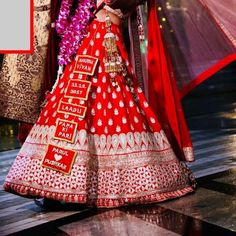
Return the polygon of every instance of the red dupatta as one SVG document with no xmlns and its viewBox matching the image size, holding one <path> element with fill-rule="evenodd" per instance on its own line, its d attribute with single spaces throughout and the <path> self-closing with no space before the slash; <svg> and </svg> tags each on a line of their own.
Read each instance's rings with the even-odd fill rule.
<svg viewBox="0 0 236 236">
<path fill-rule="evenodd" d="M 152 109 L 155 113 L 164 131 L 178 158 L 184 161 L 193 161 L 194 159 L 192 144 L 182 109 L 179 93 L 176 84 L 170 60 L 169 55 L 164 45 L 158 20 L 156 8 L 156 0 L 148 0 L 148 75 L 149 103 Z"/>
</svg>

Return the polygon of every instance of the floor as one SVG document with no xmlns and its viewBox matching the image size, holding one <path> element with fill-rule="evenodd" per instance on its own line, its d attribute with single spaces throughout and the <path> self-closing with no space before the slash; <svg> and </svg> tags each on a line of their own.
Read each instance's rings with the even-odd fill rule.
<svg viewBox="0 0 236 236">
<path fill-rule="evenodd" d="M 47 211 L 40 208 L 30 199 L 26 199 L 0 190 L 0 236 L 12 234 L 17 235 L 68 235 L 72 236 L 77 235 L 100 236 L 153 235 L 159 235 L 163 236 L 168 235 L 236 235 L 236 154 L 235 150 L 236 146 L 236 130 L 197 131 L 195 130 L 191 132 L 195 150 L 197 161 L 189 166 L 192 170 L 198 179 L 198 187 L 195 193 L 191 194 L 179 199 L 157 204 L 152 204 L 144 206 L 136 206 L 110 210 L 96 209 L 86 208 L 73 205 L 63 205 L 61 209 Z M 0 166 L 0 184 L 2 184 L 5 176 L 19 149 L 0 153 L 0 157 L 1 161 Z"/>
</svg>

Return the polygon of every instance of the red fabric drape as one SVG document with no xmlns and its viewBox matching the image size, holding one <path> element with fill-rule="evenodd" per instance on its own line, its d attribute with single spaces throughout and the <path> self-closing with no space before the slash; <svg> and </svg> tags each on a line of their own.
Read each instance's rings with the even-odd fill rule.
<svg viewBox="0 0 236 236">
<path fill-rule="evenodd" d="M 149 0 L 148 3 L 148 75 L 149 103 L 160 122 L 166 135 L 176 154 L 179 158 L 185 161 L 193 161 L 194 157 L 192 151 L 192 144 L 182 109 L 180 99 L 168 53 L 164 46 L 156 10 L 156 4 L 155 0 Z"/>
<path fill-rule="evenodd" d="M 27 137 L 33 126 L 33 124 L 28 123 L 24 122 L 21 122 L 19 125 L 19 129 L 17 138 L 21 145 L 23 145 L 23 144 L 25 141 Z"/>
<path fill-rule="evenodd" d="M 51 25 L 49 28 L 49 35 L 47 51 L 47 60 L 45 68 L 45 91 L 50 90 L 52 87 L 57 77 L 57 73 L 58 67 L 57 57 L 59 52 L 59 43 L 60 39 L 58 35 L 57 34 L 55 27 L 55 23 L 57 19 L 59 13 L 62 0 L 51 0 L 50 16 L 51 18 Z"/>
</svg>

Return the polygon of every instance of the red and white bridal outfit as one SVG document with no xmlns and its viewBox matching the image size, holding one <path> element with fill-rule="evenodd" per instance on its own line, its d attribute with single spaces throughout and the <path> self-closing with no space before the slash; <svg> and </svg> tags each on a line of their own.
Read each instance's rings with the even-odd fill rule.
<svg viewBox="0 0 236 236">
<path fill-rule="evenodd" d="M 116 207 L 129 204 L 144 204 L 179 197 L 193 191 L 191 173 L 177 158 L 173 151 L 159 122 L 150 108 L 144 96 L 142 89 L 132 82 L 134 77 L 125 47 L 120 25 L 112 24 L 110 33 L 115 34 L 116 42 L 123 70 L 112 80 L 110 74 L 105 72 L 104 61 L 106 51 L 104 47 L 104 37 L 107 33 L 106 23 L 94 19 L 90 26 L 89 34 L 84 39 L 73 62 L 66 67 L 63 73 L 36 123 L 27 138 L 6 178 L 4 185 L 4 190 L 30 197 L 41 197 L 68 202 L 80 203 L 100 207 Z M 81 55 L 87 55 L 98 59 L 98 63 L 92 76 L 85 76 L 84 74 L 75 72 Z M 73 93 L 72 87 L 80 84 L 81 80 L 91 81 L 91 85 L 87 100 L 83 98 L 68 96 L 68 90 Z M 87 109 L 84 118 L 75 115 L 76 110 L 80 105 Z M 68 129 L 68 137 L 63 131 L 63 127 Z M 69 141 L 71 134 L 75 135 L 73 140 Z M 64 167 L 70 171 L 61 171 Z"/>
</svg>

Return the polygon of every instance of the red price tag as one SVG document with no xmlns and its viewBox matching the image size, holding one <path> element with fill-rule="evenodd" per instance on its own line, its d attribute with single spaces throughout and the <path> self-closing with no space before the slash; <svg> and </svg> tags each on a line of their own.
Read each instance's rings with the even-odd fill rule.
<svg viewBox="0 0 236 236">
<path fill-rule="evenodd" d="M 95 70 L 98 62 L 98 58 L 87 55 L 78 55 L 77 58 L 76 64 L 74 69 L 74 73 L 77 73 L 89 75 L 91 76 L 94 75 Z"/>
<path fill-rule="evenodd" d="M 74 80 L 70 80 L 65 94 L 65 97 L 73 97 L 78 99 L 87 100 L 88 98 L 88 96 L 92 82 L 91 81 L 81 80 L 76 80 L 72 79 Z"/>
<path fill-rule="evenodd" d="M 53 145 L 49 144 L 48 149 L 43 160 L 42 166 L 51 169 L 61 172 L 65 174 L 70 174 L 72 167 L 73 164 L 76 156 L 76 152 L 71 150 L 69 150 Z"/>
<path fill-rule="evenodd" d="M 54 135 L 54 139 L 66 141 L 72 143 L 74 143 L 74 140 L 78 124 L 74 122 L 64 120 L 60 119 L 58 119 L 57 122 L 56 130 Z"/>
<path fill-rule="evenodd" d="M 81 117 L 79 118 L 84 118 L 87 110 L 87 107 L 79 105 L 78 105 L 62 102 L 61 101 L 58 108 L 58 112 L 71 115 Z"/>
</svg>

